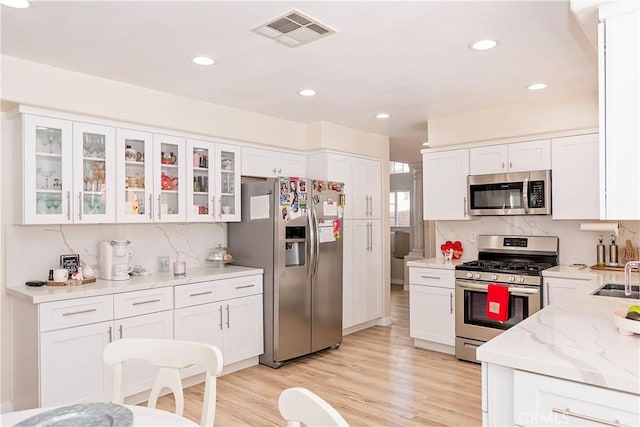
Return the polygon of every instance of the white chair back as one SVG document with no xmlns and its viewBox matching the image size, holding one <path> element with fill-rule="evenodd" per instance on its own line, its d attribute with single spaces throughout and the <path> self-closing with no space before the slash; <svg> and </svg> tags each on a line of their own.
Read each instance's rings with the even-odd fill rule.
<svg viewBox="0 0 640 427">
<path fill-rule="evenodd" d="M 168 388 L 173 394 L 175 398 L 175 414 L 183 416 L 184 404 L 183 388 L 179 370 L 194 365 L 204 368 L 206 377 L 201 420 L 201 426 L 213 426 L 216 404 L 216 378 L 223 369 L 223 357 L 221 351 L 215 346 L 203 343 L 158 339 L 142 339 L 124 338 L 110 343 L 104 349 L 103 356 L 106 363 L 114 366 L 113 402 L 122 404 L 124 397 L 122 393 L 122 363 L 128 360 L 144 360 L 158 367 L 159 371 L 149 397 L 148 406 L 155 408 L 158 397 L 163 388 Z"/>
<path fill-rule="evenodd" d="M 328 403 L 317 395 L 305 388 L 301 387 L 294 387 L 283 390 L 280 395 L 278 403 L 279 410 L 282 416 L 287 422 L 287 427 L 299 427 L 303 425 L 310 427 L 349 427 L 349 425 L 339 412 Z"/>
</svg>

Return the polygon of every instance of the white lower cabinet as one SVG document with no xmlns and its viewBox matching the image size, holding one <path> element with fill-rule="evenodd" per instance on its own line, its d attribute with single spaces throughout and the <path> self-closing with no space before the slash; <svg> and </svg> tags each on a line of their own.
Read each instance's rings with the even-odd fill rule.
<svg viewBox="0 0 640 427">
<path fill-rule="evenodd" d="M 513 400 L 514 416 L 513 425 L 524 426 L 583 426 L 587 425 L 632 426 L 640 426 L 640 396 L 628 393 L 527 372 L 515 370 L 513 376 L 514 391 Z"/>
<path fill-rule="evenodd" d="M 414 338 L 416 346 L 438 350 L 453 354 L 455 343 L 455 318 L 454 301 L 455 283 L 454 270 L 417 267 L 409 267 L 410 301 L 410 337 Z M 428 343 L 434 343 L 433 347 Z"/>
<path fill-rule="evenodd" d="M 544 295 L 543 300 L 543 306 L 545 306 L 559 302 L 572 296 L 577 289 L 585 289 L 585 287 L 596 283 L 599 277 L 595 276 L 592 278 L 582 278 L 566 277 L 562 278 L 554 277 L 544 277 L 544 287 L 543 291 Z"/>
</svg>

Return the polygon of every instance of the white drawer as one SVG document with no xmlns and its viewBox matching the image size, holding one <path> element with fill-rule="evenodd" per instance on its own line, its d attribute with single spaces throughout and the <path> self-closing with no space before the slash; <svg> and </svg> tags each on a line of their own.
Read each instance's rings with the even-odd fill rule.
<svg viewBox="0 0 640 427">
<path fill-rule="evenodd" d="M 229 299 L 242 297 L 251 295 L 260 294 L 263 292 L 263 287 L 262 274 L 254 275 L 220 280 L 219 283 L 224 293 L 224 299 Z"/>
<path fill-rule="evenodd" d="M 175 307 L 179 308 L 214 302 L 221 300 L 224 296 L 224 291 L 219 281 L 207 281 L 205 282 L 196 283 L 185 285 L 175 286 Z"/>
<path fill-rule="evenodd" d="M 523 426 L 555 425 L 560 426 L 611 425 L 640 426 L 640 414 L 637 410 L 640 406 L 640 395 L 636 395 L 595 386 L 516 370 L 514 374 L 514 423 Z"/>
<path fill-rule="evenodd" d="M 409 284 L 434 286 L 439 287 L 449 288 L 453 289 L 455 286 L 455 271 L 446 269 L 438 269 L 419 267 L 409 267 Z"/>
<path fill-rule="evenodd" d="M 161 288 L 130 292 L 119 293 L 114 295 L 114 318 L 117 319 L 173 309 L 173 287 L 164 287 Z"/>
<path fill-rule="evenodd" d="M 40 324 L 39 328 L 41 332 L 95 323 L 113 319 L 113 295 L 100 296 L 58 301 L 39 304 L 39 312 Z"/>
</svg>

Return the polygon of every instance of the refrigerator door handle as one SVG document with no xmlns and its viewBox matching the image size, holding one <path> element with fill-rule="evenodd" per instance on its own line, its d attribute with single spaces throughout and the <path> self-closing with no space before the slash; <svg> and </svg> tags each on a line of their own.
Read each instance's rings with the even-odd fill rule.
<svg viewBox="0 0 640 427">
<path fill-rule="evenodd" d="M 307 276 L 310 283 L 313 279 L 313 272 L 315 257 L 315 241 L 317 237 L 315 233 L 316 232 L 313 219 L 313 207 L 311 207 L 308 212 L 307 218 L 308 222 L 309 232 L 309 237 L 308 241 L 309 247 L 309 257 L 307 271 Z"/>
<path fill-rule="evenodd" d="M 314 243 L 313 241 L 314 249 L 314 255 L 312 261 L 313 270 L 312 273 L 312 284 L 316 280 L 319 262 L 320 243 L 319 240 L 319 230 L 317 218 L 314 211 L 312 214 L 313 227 Z"/>
</svg>

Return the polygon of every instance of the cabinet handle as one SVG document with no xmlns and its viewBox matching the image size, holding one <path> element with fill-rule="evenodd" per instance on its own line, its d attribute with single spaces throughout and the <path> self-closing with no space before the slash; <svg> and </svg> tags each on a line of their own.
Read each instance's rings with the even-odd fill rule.
<svg viewBox="0 0 640 427">
<path fill-rule="evenodd" d="M 547 305 L 550 305 L 550 289 L 548 280 L 545 284 L 545 289 L 543 289 L 546 293 L 546 301 Z"/>
<path fill-rule="evenodd" d="M 450 312 L 452 315 L 453 311 L 453 294 L 454 293 L 450 292 Z"/>
<path fill-rule="evenodd" d="M 371 195 L 369 195 L 369 215 L 372 216 L 373 216 L 373 196 Z"/>
<path fill-rule="evenodd" d="M 513 168 L 513 163 L 511 162 L 509 162 L 509 167 L 510 169 Z"/>
<path fill-rule="evenodd" d="M 250 284 L 252 285 L 235 286 L 237 287 L 234 289 L 239 289 L 250 288 L 255 286 L 255 284 Z"/>
<path fill-rule="evenodd" d="M 108 328 L 109 342 L 112 342 L 112 328 L 110 325 Z"/>
<path fill-rule="evenodd" d="M 274 174 L 275 175 L 277 175 L 277 171 L 276 168 L 273 168 L 272 171 Z"/>
<path fill-rule="evenodd" d="M 227 320 L 226 324 L 228 329 L 230 328 L 230 314 L 229 304 L 227 304 L 226 307 L 227 316 Z"/>
<path fill-rule="evenodd" d="M 162 219 L 161 202 L 161 195 L 158 195 L 158 199 L 157 197 L 158 203 L 158 219 Z"/>
<path fill-rule="evenodd" d="M 502 162 L 501 167 L 503 170 L 505 168 L 505 164 L 506 163 Z"/>
<path fill-rule="evenodd" d="M 464 206 L 463 204 L 464 213 L 465 218 L 467 215 L 467 199 L 465 196 L 463 200 Z"/>
<path fill-rule="evenodd" d="M 204 291 L 206 292 L 202 292 L 190 294 L 190 297 L 200 296 L 204 295 L 211 294 L 214 292 L 212 291 Z"/>
<path fill-rule="evenodd" d="M 67 191 L 66 197 L 67 201 L 67 219 L 70 220 L 71 220 L 71 196 L 70 191 Z"/>
<path fill-rule="evenodd" d="M 120 339 L 124 338 L 123 337 L 123 326 L 121 325 L 119 325 L 119 331 Z"/>
<path fill-rule="evenodd" d="M 216 212 L 217 210 L 216 208 L 215 197 L 212 197 L 211 200 L 211 204 L 210 208 L 211 216 L 215 219 Z"/>
<path fill-rule="evenodd" d="M 223 319 L 222 306 L 220 306 L 219 309 L 220 319 L 219 326 L 222 331 L 223 328 Z"/>
<path fill-rule="evenodd" d="M 571 412 L 568 408 L 565 410 L 557 408 L 552 408 L 552 412 L 555 413 L 572 417 L 580 419 L 591 422 L 595 422 L 597 423 L 615 427 L 620 427 L 623 425 L 615 421 L 608 421 L 586 415 Z"/>
<path fill-rule="evenodd" d="M 78 212 L 79 220 L 82 220 L 83 207 L 82 198 L 82 192 L 81 190 L 78 194 L 79 204 L 79 208 Z"/>
<path fill-rule="evenodd" d="M 75 315 L 88 313 L 97 311 L 97 308 L 92 308 L 94 309 L 89 309 L 71 312 L 67 312 L 62 314 L 62 316 L 70 316 Z"/>
<path fill-rule="evenodd" d="M 150 194 L 149 197 L 148 209 L 149 211 L 148 216 L 149 214 L 149 219 L 151 220 L 153 219 L 152 212 L 153 204 L 152 202 L 153 198 L 153 194 Z"/>
<path fill-rule="evenodd" d="M 136 306 L 137 305 L 141 305 L 153 303 L 160 302 L 160 299 L 152 299 L 154 300 L 141 301 L 132 303 L 132 305 Z"/>
<path fill-rule="evenodd" d="M 434 276 L 430 276 L 422 275 L 419 277 L 426 279 L 435 279 L 440 280 L 441 278 L 442 277 Z"/>
</svg>

